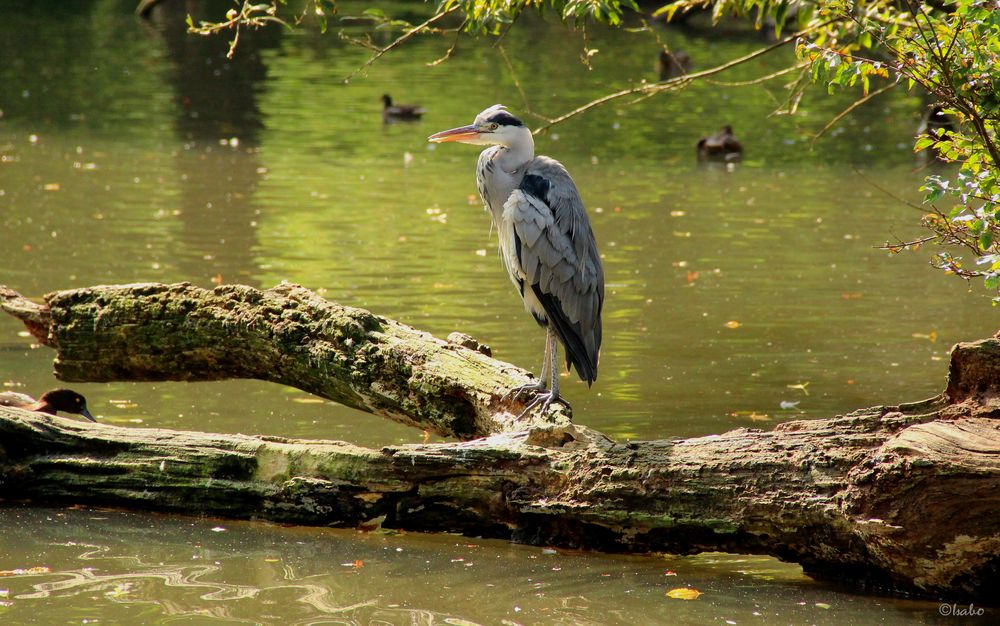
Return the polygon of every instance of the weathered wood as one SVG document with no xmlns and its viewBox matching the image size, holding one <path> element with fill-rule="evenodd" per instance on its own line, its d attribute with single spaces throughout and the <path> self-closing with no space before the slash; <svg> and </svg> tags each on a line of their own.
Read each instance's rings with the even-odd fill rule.
<svg viewBox="0 0 1000 626">
<path fill-rule="evenodd" d="M 616 443 L 582 427 L 535 420 L 526 432 L 514 432 L 509 421 L 481 420 L 500 433 L 473 441 L 366 449 L 346 443 L 124 428 L 42 416 L 0 407 L 0 499 L 88 503 L 339 526 L 382 524 L 387 527 L 508 538 L 523 542 L 616 551 L 689 553 L 706 550 L 769 554 L 800 563 L 808 574 L 857 586 L 957 600 L 994 601 L 1000 570 L 1000 381 L 996 375 L 1000 341 L 991 339 L 955 347 L 948 393 L 916 404 L 868 409 L 832 419 L 788 422 L 768 432 L 742 429 L 720 435 L 675 441 Z M 200 294 L 200 303 L 215 303 L 209 312 L 191 304 L 191 286 L 132 286 L 63 292 L 48 296 L 49 330 L 44 339 L 59 350 L 59 372 L 82 376 L 89 371 L 135 379 L 175 371 L 153 361 L 178 359 L 193 376 L 222 377 L 231 366 L 238 375 L 260 374 L 244 361 L 254 350 L 276 360 L 285 381 L 310 367 L 281 361 L 309 357 L 294 346 L 314 346 L 317 335 L 342 346 L 345 336 L 389 350 L 395 322 L 318 301 L 299 287 L 285 286 L 268 292 L 231 288 Z M 143 330 L 146 314 L 158 325 L 176 319 L 175 307 L 191 320 L 183 339 L 190 355 L 172 355 L 164 331 Z M 91 333 L 123 344 L 89 356 L 82 337 Z M 7 293 L 3 307 L 22 318 L 46 319 Z M 304 311 L 328 307 L 327 325 L 311 326 Z M 220 336 L 219 320 L 243 319 L 241 325 Z M 308 328 L 281 330 L 288 317 Z M 261 303 L 264 322 L 246 318 Z M 428 339 L 439 351 L 455 352 L 447 343 Z M 336 331 L 335 318 L 358 331 Z M 336 385 L 311 382 L 303 387 L 327 389 Z M 337 361 L 329 371 L 354 371 Z M 352 385 L 345 386 L 359 397 L 370 397 Z M 380 367 L 394 376 L 404 368 Z M 273 297 L 298 304 L 280 307 Z M 409 359 L 412 351 L 388 352 Z"/>
<path fill-rule="evenodd" d="M 265 291 L 239 285 L 224 285 L 208 291 L 185 283 L 105 286 L 48 293 L 42 306 L 0 286 L 0 308 L 22 320 L 39 341 L 58 350 L 54 371 L 61 380 L 96 382 L 110 381 L 207 380 L 254 378 L 289 385 L 345 405 L 462 440 L 537 426 L 569 427 L 568 411 L 556 403 L 545 416 L 532 412 L 518 419 L 524 406 L 501 401 L 505 392 L 530 380 L 528 372 L 458 343 L 450 343 L 366 310 L 333 303 L 300 286 L 286 283 Z"/>
</svg>

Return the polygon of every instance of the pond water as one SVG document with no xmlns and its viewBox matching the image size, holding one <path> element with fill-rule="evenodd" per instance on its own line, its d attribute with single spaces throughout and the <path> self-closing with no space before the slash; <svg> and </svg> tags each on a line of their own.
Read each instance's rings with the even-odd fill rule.
<svg viewBox="0 0 1000 626">
<path fill-rule="evenodd" d="M 495 356 L 530 369 L 539 365 L 544 340 L 505 278 L 475 188 L 476 147 L 426 144 L 431 132 L 468 123 L 484 107 L 501 101 L 534 126 L 533 110 L 553 116 L 640 78 L 655 80 L 656 40 L 652 34 L 587 30 L 593 69 L 581 63 L 582 33 L 527 17 L 500 43 L 462 40 L 450 61 L 429 68 L 453 39 L 418 38 L 344 84 L 369 53 L 315 27 L 245 33 L 234 61 L 224 59 L 227 41 L 184 34 L 184 10 L 225 12 L 226 3 L 166 3 L 149 24 L 132 17 L 133 1 L 69 3 L 9 2 L 0 27 L 0 282 L 28 295 L 97 284 L 140 282 L 242 283 L 264 288 L 288 280 L 442 336 L 458 329 L 492 346 Z M 707 82 L 633 104 L 623 99 L 536 137 L 537 150 L 565 163 L 586 201 L 604 259 L 608 287 L 600 377 L 591 390 L 571 376 L 562 381 L 578 421 L 622 439 L 694 436 L 925 398 L 944 388 L 950 345 L 991 335 L 998 322 L 985 294 L 929 268 L 932 250 L 889 256 L 875 245 L 920 234 L 918 211 L 881 192 L 879 186 L 915 203 L 925 168 L 909 150 L 925 101 L 901 90 L 862 107 L 810 150 L 811 136 L 851 100 L 815 94 L 805 115 L 771 116 L 784 93 L 781 84 L 730 88 Z M 104 511 L 4 508 L 0 510 L 0 619 L 10 623 L 87 623 L 468 624 L 934 623 L 937 604 L 854 595 L 808 580 L 796 566 L 748 556 L 628 557 L 558 551 L 450 536 L 370 534 Z M 275 385 L 251 380 L 193 384 L 75 384 L 103 423 L 335 439 L 370 445 L 420 441 L 422 433 Z M 37 394 L 53 385 L 50 349 L 33 347 L 17 323 L 0 318 L 0 378 L 8 387 Z M 704 69 L 761 45 L 755 33 L 734 25 L 720 34 L 697 28 L 652 31 Z M 729 122 L 747 150 L 736 168 L 698 166 L 695 141 Z M 428 108 L 421 122 L 382 124 L 381 94 Z M 787 51 L 719 76 L 720 81 L 745 81 L 781 68 Z M 344 34 L 387 42 L 391 36 L 354 21 Z M 665 598 L 665 591 L 688 585 L 705 593 L 693 603 Z M 427 17 L 423 4 L 386 4 L 414 22 Z M 341 4 L 342 14 L 359 13 L 365 4 Z"/>
</svg>

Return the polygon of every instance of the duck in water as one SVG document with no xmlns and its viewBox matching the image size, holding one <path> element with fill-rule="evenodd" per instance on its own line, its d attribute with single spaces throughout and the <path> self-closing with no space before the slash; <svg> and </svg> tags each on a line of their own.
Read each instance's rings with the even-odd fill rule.
<svg viewBox="0 0 1000 626">
<path fill-rule="evenodd" d="M 726 125 L 718 132 L 703 138 L 697 144 L 698 161 L 711 161 L 732 162 L 742 160 L 743 147 L 734 135 L 730 125 Z"/>
<path fill-rule="evenodd" d="M 85 398 L 80 394 L 72 390 L 59 388 L 47 391 L 37 401 L 30 396 L 15 392 L 6 392 L 0 393 L 0 406 L 10 406 L 36 412 L 40 412 L 55 416 L 58 411 L 81 415 L 91 421 L 96 422 L 96 418 L 88 410 Z"/>
<path fill-rule="evenodd" d="M 414 120 L 418 119 L 426 112 L 422 106 L 414 104 L 404 104 L 394 105 L 390 95 L 384 94 L 382 97 L 383 105 L 383 109 L 382 113 L 384 121 L 401 120 Z"/>
</svg>

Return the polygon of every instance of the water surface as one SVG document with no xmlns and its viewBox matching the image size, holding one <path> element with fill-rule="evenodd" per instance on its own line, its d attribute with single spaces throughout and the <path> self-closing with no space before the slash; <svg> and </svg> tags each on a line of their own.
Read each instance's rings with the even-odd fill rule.
<svg viewBox="0 0 1000 626">
<path fill-rule="evenodd" d="M 582 34 L 528 18 L 501 43 L 462 41 L 450 61 L 430 68 L 452 40 L 420 38 L 346 84 L 341 80 L 367 59 L 366 51 L 312 28 L 247 33 L 235 60 L 224 59 L 225 41 L 185 36 L 181 13 L 163 13 L 150 25 L 133 19 L 131 1 L 61 4 L 17 2 L 0 26 L 0 170 L 1 282 L 27 295 L 96 284 L 145 281 L 236 282 L 266 288 L 285 279 L 442 336 L 458 329 L 492 346 L 497 357 L 531 369 L 539 366 L 544 339 L 504 277 L 474 183 L 475 147 L 426 144 L 430 133 L 469 122 L 479 110 L 500 101 L 535 125 L 532 110 L 554 116 L 639 77 L 655 81 L 653 36 L 589 30 L 593 70 L 581 64 Z M 704 83 L 631 105 L 625 100 L 563 124 L 536 138 L 538 151 L 559 158 L 576 178 L 602 250 L 608 284 L 600 377 L 591 390 L 571 376 L 562 383 L 579 421 L 621 439 L 693 436 L 924 398 L 943 389 L 951 344 L 993 334 L 996 314 L 981 291 L 929 268 L 930 250 L 890 257 L 875 245 L 920 234 L 919 212 L 885 195 L 855 172 L 913 202 L 924 173 L 909 148 L 924 102 L 902 91 L 865 106 L 810 150 L 811 135 L 851 100 L 818 96 L 807 116 L 772 116 L 783 90 L 780 84 L 732 89 Z M 797 567 L 762 558 L 712 555 L 679 559 L 573 554 L 451 537 L 372 535 L 115 513 L 0 509 L 7 534 L 0 570 L 47 566 L 49 573 L 0 579 L 6 613 L 20 623 L 101 617 L 108 623 L 162 622 L 386 623 L 705 623 L 719 620 L 835 624 L 932 620 L 937 606 L 845 594 L 804 578 Z M 78 384 L 99 419 L 110 424 L 341 439 L 367 445 L 420 441 L 422 433 L 275 385 L 254 381 L 186 384 Z M 53 386 L 50 349 L 33 347 L 14 321 L 0 318 L 0 382 L 34 394 Z M 704 69 L 760 45 L 754 34 L 735 28 L 712 40 L 704 30 L 656 30 Z M 694 142 L 730 122 L 748 151 L 738 168 L 700 167 L 694 159 Z M 429 109 L 422 122 L 382 124 L 379 97 L 386 92 Z M 775 56 L 738 69 L 721 80 L 746 80 L 778 69 L 786 59 Z M 706 593 L 695 602 L 668 600 L 665 591 L 687 584 Z M 404 5 L 417 21 L 426 6 Z"/>
</svg>

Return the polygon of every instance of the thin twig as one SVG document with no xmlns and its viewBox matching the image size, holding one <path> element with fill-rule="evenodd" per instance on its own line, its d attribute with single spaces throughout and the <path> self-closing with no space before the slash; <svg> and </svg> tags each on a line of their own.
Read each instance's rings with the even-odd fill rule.
<svg viewBox="0 0 1000 626">
<path fill-rule="evenodd" d="M 927 208 L 916 204 L 902 197 L 890 190 L 880 185 L 868 177 L 860 170 L 856 168 L 852 168 L 854 173 L 870 185 L 887 196 L 909 207 L 926 214 L 928 210 Z"/>
<path fill-rule="evenodd" d="M 893 82 L 866 95 L 852 103 L 835 116 L 819 131 L 814 136 L 810 145 L 810 150 L 814 147 L 817 140 L 840 121 L 854 110 L 868 101 L 884 93 L 897 86 L 898 82 Z"/>
<path fill-rule="evenodd" d="M 468 22 L 468 18 L 467 17 L 455 31 L 455 39 L 451 45 L 443 56 L 431 62 L 427 63 L 427 67 L 434 67 L 448 60 L 456 49 L 462 33 Z"/>
<path fill-rule="evenodd" d="M 706 80 L 708 84 L 725 87 L 737 87 L 758 85 L 773 79 L 798 70 L 808 67 L 810 64 L 807 62 L 803 62 L 758 78 L 742 81 L 728 81 Z"/>
<path fill-rule="evenodd" d="M 362 65 L 356 68 L 344 79 L 344 83 L 348 82 L 362 71 L 374 63 L 385 54 L 404 43 L 417 34 L 421 33 L 438 20 L 458 10 L 460 6 L 456 5 L 444 11 L 435 14 L 422 23 L 414 27 L 383 48 L 377 51 Z"/>
<path fill-rule="evenodd" d="M 775 43 L 713 68 L 677 77 L 661 82 L 637 86 L 602 96 L 551 120 L 546 124 L 533 130 L 533 134 L 537 134 L 555 125 L 563 122 L 596 107 L 626 96 L 643 93 L 655 93 L 677 89 L 684 83 L 720 73 L 755 59 L 786 45 L 807 34 L 830 24 L 836 21 L 831 19 L 790 35 Z"/>
<path fill-rule="evenodd" d="M 510 76 L 514 84 L 520 95 L 523 105 L 522 112 L 547 122 L 552 120 L 544 116 L 533 111 L 528 100 L 526 93 L 522 87 L 518 78 L 515 70 L 504 45 L 498 45 L 497 48 L 507 67 Z"/>
<path fill-rule="evenodd" d="M 939 237 L 936 235 L 930 235 L 910 241 L 899 240 L 901 241 L 896 244 L 890 244 L 887 242 L 886 244 L 873 246 L 873 248 L 897 253 L 901 250 L 920 245 L 929 241 L 933 241 Z"/>
</svg>

